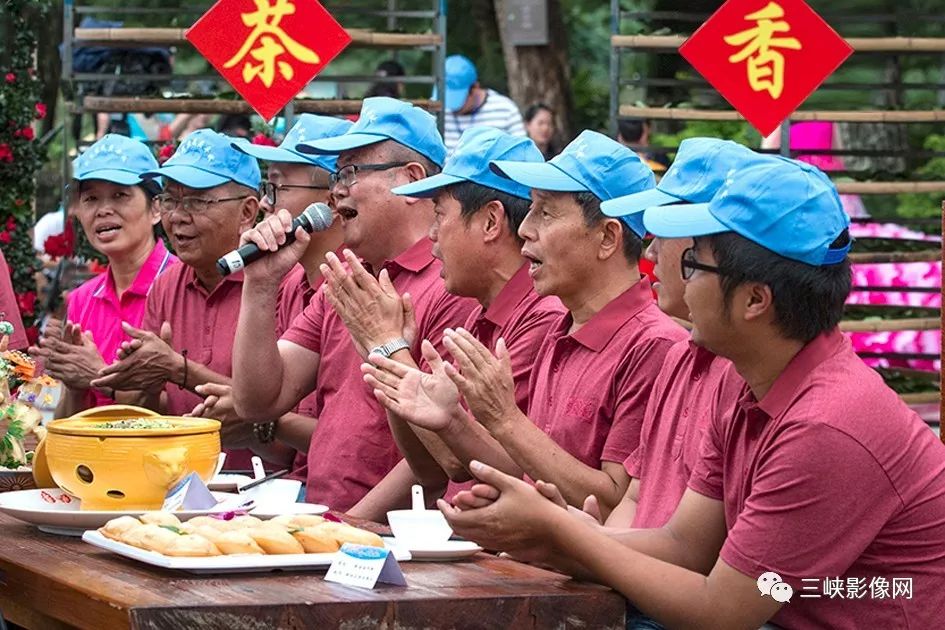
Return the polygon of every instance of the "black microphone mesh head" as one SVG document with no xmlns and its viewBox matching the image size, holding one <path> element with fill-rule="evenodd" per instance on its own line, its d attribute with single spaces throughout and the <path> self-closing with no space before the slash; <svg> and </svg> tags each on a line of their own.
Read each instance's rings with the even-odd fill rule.
<svg viewBox="0 0 945 630">
<path fill-rule="evenodd" d="M 330 227 L 333 221 L 333 214 L 331 209 L 327 204 L 319 202 L 315 202 L 306 207 L 302 214 L 306 217 L 312 228 L 310 231 L 322 231 Z"/>
</svg>

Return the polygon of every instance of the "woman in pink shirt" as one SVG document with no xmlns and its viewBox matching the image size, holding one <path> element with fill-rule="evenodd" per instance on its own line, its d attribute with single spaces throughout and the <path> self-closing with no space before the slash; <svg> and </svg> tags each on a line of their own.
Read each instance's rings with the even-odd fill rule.
<svg viewBox="0 0 945 630">
<path fill-rule="evenodd" d="M 70 415 L 87 408 L 114 403 L 115 391 L 92 388 L 89 382 L 99 376 L 99 370 L 114 361 L 120 344 L 128 339 L 120 326 L 123 321 L 140 328 L 144 314 L 147 296 L 156 277 L 176 260 L 154 234 L 161 217 L 151 201 L 161 189 L 156 180 L 142 180 L 141 174 L 158 168 L 158 164 L 148 147 L 141 142 L 122 136 L 110 134 L 99 140 L 73 162 L 74 177 L 70 210 L 78 219 L 92 246 L 108 258 L 108 269 L 68 294 L 67 322 L 50 320 L 38 347 L 30 350 L 43 359 L 47 373 L 63 382 L 65 390 L 57 411 L 60 416 Z"/>
</svg>

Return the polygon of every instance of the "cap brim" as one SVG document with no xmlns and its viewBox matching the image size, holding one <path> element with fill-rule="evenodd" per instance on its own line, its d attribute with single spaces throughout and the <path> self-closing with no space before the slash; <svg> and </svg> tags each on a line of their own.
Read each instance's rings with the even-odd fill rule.
<svg viewBox="0 0 945 630">
<path fill-rule="evenodd" d="M 159 168 L 159 169 L 142 174 L 142 177 L 148 178 L 160 176 L 172 180 L 190 188 L 199 189 L 205 189 L 219 186 L 231 181 L 229 178 L 209 173 L 192 166 L 182 165 L 172 165 Z"/>
<path fill-rule="evenodd" d="M 356 133 L 348 133 L 331 138 L 326 138 L 306 143 L 296 145 L 296 150 L 303 154 L 338 154 L 344 151 L 355 149 L 377 143 L 389 139 L 387 136 L 355 132 Z"/>
<path fill-rule="evenodd" d="M 390 191 L 397 195 L 414 197 L 419 198 L 427 198 L 432 197 L 441 189 L 447 186 L 464 181 L 465 179 L 455 176 L 442 173 L 408 184 L 397 187 Z"/>
<path fill-rule="evenodd" d="M 601 211 L 606 215 L 614 218 L 641 212 L 648 208 L 684 202 L 685 200 L 669 194 L 657 188 L 647 190 L 601 202 Z"/>
<path fill-rule="evenodd" d="M 278 162 L 315 165 L 312 159 L 298 153 L 285 148 L 251 144 L 244 142 L 234 142 L 230 144 L 233 148 L 256 159 L 268 162 Z"/>
<path fill-rule="evenodd" d="M 561 192 L 588 192 L 588 188 L 550 163 L 543 162 L 492 161 L 490 165 L 491 170 L 501 176 L 533 189 Z"/>
<path fill-rule="evenodd" d="M 447 88 L 445 91 L 446 94 L 444 106 L 447 111 L 454 112 L 462 108 L 468 97 L 470 86 L 466 86 L 465 88 Z"/>
<path fill-rule="evenodd" d="M 87 172 L 75 177 L 77 181 L 100 180 L 111 182 L 119 185 L 128 186 L 140 184 L 144 179 L 142 174 L 116 169 L 99 169 Z"/>
<path fill-rule="evenodd" d="M 643 214 L 643 222 L 647 231 L 661 238 L 672 238 L 695 237 L 731 231 L 731 229 L 716 219 L 709 211 L 709 202 L 700 204 L 686 204 L 668 205 L 648 208 Z"/>
</svg>

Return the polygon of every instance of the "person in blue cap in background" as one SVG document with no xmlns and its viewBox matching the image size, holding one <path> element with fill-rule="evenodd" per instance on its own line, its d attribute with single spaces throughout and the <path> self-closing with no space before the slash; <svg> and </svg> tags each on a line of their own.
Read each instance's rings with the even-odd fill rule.
<svg viewBox="0 0 945 630">
<path fill-rule="evenodd" d="M 522 241 L 517 231 L 530 206 L 529 189 L 490 170 L 491 160 L 508 160 L 543 163 L 542 154 L 528 138 L 516 138 L 492 127 L 474 127 L 465 132 L 457 148 L 450 154 L 440 174 L 392 190 L 397 195 L 434 199 L 434 222 L 430 232 L 434 257 L 441 260 L 445 287 L 451 294 L 475 298 L 480 305 L 463 325 L 487 348 L 494 348 L 500 336 L 506 341 L 512 367 L 516 403 L 523 412 L 528 408 L 529 378 L 537 351 L 553 323 L 565 311 L 557 297 L 537 295 L 528 274 L 528 264 L 521 254 Z M 387 408 L 389 421 L 404 459 L 392 473 L 409 486 L 414 477 L 426 488 L 445 487 L 447 476 L 455 482 L 471 479 L 461 456 L 450 451 L 446 424 L 437 424 L 437 418 L 444 419 L 436 407 L 401 409 L 394 398 L 384 393 L 390 375 L 401 378 L 410 372 L 417 385 L 423 375 L 399 362 L 374 354 L 370 358 L 378 367 L 364 366 L 370 375 L 366 380 L 375 390 L 375 396 Z M 366 495 L 363 507 L 381 516 L 394 506 L 384 504 L 389 496 L 377 490 Z M 441 378 L 445 376 L 430 341 L 423 341 L 424 356 Z M 459 398 L 455 388 L 448 382 L 453 397 Z M 446 494 L 451 497 L 457 485 Z"/>
<path fill-rule="evenodd" d="M 630 482 L 622 463 L 636 447 L 646 403 L 668 347 L 685 336 L 684 330 L 659 311 L 653 301 L 649 283 L 638 271 L 644 233 L 641 218 L 613 219 L 601 214 L 601 201 L 654 187 L 654 175 L 631 150 L 598 133 L 586 130 L 550 162 L 492 161 L 494 172 L 531 189 L 532 206 L 518 230 L 537 294 L 557 296 L 568 310 L 553 323 L 537 354 L 531 376 L 527 415 L 516 404 L 510 358 L 504 339 L 497 342 L 495 354 L 464 329 L 446 331 L 445 344 L 460 371 L 447 364 L 437 381 L 447 380 L 438 389 L 455 384 L 480 427 L 468 421 L 465 413 L 437 398 L 441 415 L 454 416 L 446 429 L 452 433 L 447 442 L 465 465 L 474 459 L 490 462 L 513 475 L 555 483 L 568 501 L 579 506 L 588 495 L 597 495 L 606 513 L 618 504 Z M 402 378 L 392 395 L 404 406 L 420 403 Z"/>
<path fill-rule="evenodd" d="M 534 560 L 567 558 L 573 572 L 591 575 L 621 591 L 638 609 L 668 627 L 756 628 L 767 622 L 789 628 L 935 627 L 940 621 L 945 591 L 945 445 L 856 354 L 837 326 L 850 288 L 849 223 L 834 186 L 814 167 L 792 160 L 773 160 L 747 168 L 726 181 L 709 203 L 648 208 L 643 218 L 648 229 L 662 238 L 695 238 L 695 244 L 680 257 L 695 343 L 730 360 L 746 385 L 731 412 L 715 416 L 707 429 L 700 456 L 677 510 L 663 528 L 612 532 L 581 522 L 522 482 L 484 465 L 473 464 L 472 473 L 491 487 L 493 502 L 478 500 L 479 509 L 460 510 L 440 504 L 455 532 L 496 549 L 516 549 Z M 827 592 L 827 580 L 843 584 L 855 603 Z M 891 581 L 908 579 L 908 593 L 892 598 Z M 866 597 L 884 586 L 886 596 Z"/>
<path fill-rule="evenodd" d="M 311 239 L 300 229 L 295 243 L 278 250 L 291 226 L 291 214 L 281 209 L 241 237 L 267 251 L 279 250 L 244 269 L 246 281 L 234 354 L 234 393 L 238 410 L 246 417 L 285 414 L 314 389 L 319 404 L 308 450 L 307 500 L 348 511 L 402 459 L 387 423 L 386 413 L 362 381 L 359 366 L 368 351 L 377 351 L 414 365 L 421 360 L 420 340 L 438 340 L 443 329 L 463 324 L 476 302 L 447 294 L 440 275 L 440 263 L 431 255 L 432 244 L 427 235 L 433 220 L 432 200 L 394 195 L 391 189 L 438 173 L 446 153 L 433 116 L 411 104 L 385 97 L 365 98 L 359 119 L 345 134 L 298 145 L 299 152 L 338 156 L 337 170 L 332 176 L 332 193 L 348 250 L 344 252 L 349 273 L 334 253 L 326 258 L 343 280 L 343 290 L 332 290 L 330 277 L 280 340 L 275 333 L 275 302 L 280 279 L 296 264 Z M 282 441 L 287 429 L 280 420 L 274 427 L 275 440 Z M 363 318 L 353 316 L 361 308 L 371 313 Z M 406 330 L 404 321 L 417 323 Z"/>
<path fill-rule="evenodd" d="M 444 105 L 446 112 L 444 127 L 444 140 L 447 150 L 452 150 L 458 143 L 463 133 L 471 127 L 484 125 L 497 128 L 515 137 L 528 137 L 519 107 L 510 98 L 491 89 L 484 88 L 479 84 L 477 68 L 466 56 L 456 54 L 447 57 L 445 62 L 446 90 Z"/>
<path fill-rule="evenodd" d="M 117 362 L 103 369 L 93 385 L 124 389 L 129 388 L 147 391 L 147 407 L 174 415 L 189 414 L 203 399 L 200 387 L 206 383 L 230 383 L 231 357 L 243 283 L 242 273 L 221 276 L 215 261 L 238 246 L 240 233 L 251 228 L 259 210 L 260 171 L 256 159 L 232 148 L 233 139 L 206 128 L 191 133 L 165 165 L 145 173 L 145 177 L 163 177 L 166 189 L 155 200 L 172 247 L 180 260 L 157 279 L 148 297 L 146 314 L 141 329 L 123 325 L 133 340 L 123 345 Z M 249 469 L 251 451 L 242 448 L 253 439 L 252 425 L 238 420 L 229 400 L 215 406 L 213 418 L 223 421 L 222 437 L 228 453 L 227 467 L 234 469 Z M 272 456 L 278 462 L 292 454 L 288 449 Z"/>
<path fill-rule="evenodd" d="M 89 280 L 68 294 L 66 323 L 50 318 L 38 348 L 31 348 L 31 354 L 43 360 L 46 373 L 62 382 L 65 388 L 57 411 L 58 417 L 66 417 L 90 407 L 113 404 L 116 393 L 111 388 L 97 389 L 91 386 L 99 371 L 116 359 L 121 343 L 130 339 L 121 326 L 122 321 L 138 328 L 143 321 L 147 296 L 156 278 L 176 260 L 154 233 L 161 216 L 151 201 L 161 190 L 160 180 L 142 178 L 143 174 L 158 167 L 155 157 L 145 143 L 123 136 L 108 134 L 92 145 L 73 161 L 70 209 L 77 218 L 92 247 L 107 257 L 108 265 L 105 272 Z"/>
</svg>

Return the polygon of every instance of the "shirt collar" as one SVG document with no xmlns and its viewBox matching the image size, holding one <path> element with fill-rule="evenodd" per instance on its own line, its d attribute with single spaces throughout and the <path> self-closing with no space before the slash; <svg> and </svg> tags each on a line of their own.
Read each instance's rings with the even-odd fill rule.
<svg viewBox="0 0 945 630">
<path fill-rule="evenodd" d="M 505 327 L 514 309 L 533 289 L 533 284 L 528 273 L 529 263 L 524 263 L 514 275 L 510 278 L 497 295 L 486 311 L 480 315 L 480 319 L 487 320 L 499 328 Z"/>
<path fill-rule="evenodd" d="M 694 374 L 703 375 L 708 371 L 713 362 L 717 357 L 717 355 L 706 349 L 696 344 L 690 339 L 688 342 L 690 351 L 693 356 L 693 370 Z"/>
<path fill-rule="evenodd" d="M 155 278 L 175 259 L 165 247 L 162 239 L 158 238 L 154 247 L 145 262 L 139 270 L 132 284 L 125 293 L 147 297 Z M 111 267 L 103 274 L 102 283 L 97 290 L 93 293 L 93 297 L 115 301 L 118 299 Z"/>
<path fill-rule="evenodd" d="M 775 418 L 783 413 L 794 398 L 797 391 L 813 371 L 830 358 L 849 346 L 849 342 L 837 327 L 820 335 L 805 345 L 791 360 L 774 382 L 761 401 L 756 406 L 770 418 Z"/>
<path fill-rule="evenodd" d="M 641 277 L 640 281 L 632 286 L 609 303 L 571 336 L 576 341 L 596 352 L 600 352 L 609 342 L 620 327 L 635 316 L 644 308 L 654 303 L 650 283 L 647 278 Z M 569 326 L 572 320 L 570 314 L 566 319 Z"/>
<path fill-rule="evenodd" d="M 417 274 L 428 266 L 435 260 L 432 255 L 432 242 L 425 236 L 419 240 L 413 245 L 390 261 L 386 261 L 381 268 L 388 268 L 392 280 L 400 271 L 407 271 Z"/>
<path fill-rule="evenodd" d="M 184 277 L 185 285 L 196 290 L 203 295 L 207 297 L 217 291 L 228 282 L 232 282 L 243 283 L 243 271 L 229 274 L 223 277 L 221 282 L 214 287 L 213 291 L 207 291 L 205 287 L 200 283 L 193 268 L 189 265 L 185 265 Z"/>
</svg>

